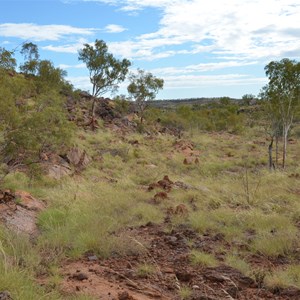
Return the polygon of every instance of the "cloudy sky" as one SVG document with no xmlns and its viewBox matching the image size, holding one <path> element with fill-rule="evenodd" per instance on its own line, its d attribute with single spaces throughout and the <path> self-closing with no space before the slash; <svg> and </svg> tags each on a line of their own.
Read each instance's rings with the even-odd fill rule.
<svg viewBox="0 0 300 300">
<path fill-rule="evenodd" d="M 78 50 L 86 43 L 92 43 L 97 39 L 102 39 L 107 43 L 111 52 L 119 58 L 129 58 L 132 62 L 132 71 L 142 68 L 165 80 L 164 90 L 158 95 L 159 99 L 227 96 L 237 98 L 249 93 L 257 95 L 266 81 L 264 66 L 272 60 L 279 60 L 283 58 L 300 59 L 300 0 L 88 0 L 39 0 L 32 1 L 22 0 L 0 0 L 0 46 L 9 50 L 16 49 L 16 57 L 21 44 L 27 40 L 39 45 L 41 59 L 51 59 L 55 65 L 66 70 L 68 74 L 67 78 L 76 87 L 86 90 L 91 88 L 86 66 L 78 61 Z M 120 89 L 120 93 L 126 93 L 126 83 Z"/>
</svg>

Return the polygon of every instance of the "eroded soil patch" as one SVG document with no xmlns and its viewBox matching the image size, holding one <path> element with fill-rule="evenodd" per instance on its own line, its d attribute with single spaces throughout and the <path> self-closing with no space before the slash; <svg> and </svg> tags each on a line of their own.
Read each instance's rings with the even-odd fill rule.
<svg viewBox="0 0 300 300">
<path fill-rule="evenodd" d="M 138 300 L 163 299 L 181 299 L 180 290 L 187 288 L 191 291 L 191 296 L 185 299 L 203 300 L 232 299 L 276 299 L 280 300 L 287 299 L 299 299 L 300 295 L 299 291 L 289 289 L 273 292 L 263 288 L 253 279 L 244 275 L 236 269 L 225 265 L 220 260 L 220 265 L 216 267 L 204 267 L 192 265 L 190 261 L 190 247 L 191 241 L 208 249 L 220 241 L 214 237 L 199 235 L 192 230 L 184 227 L 170 231 L 165 231 L 165 225 L 157 225 L 150 223 L 145 226 L 128 229 L 121 234 L 127 234 L 131 240 L 139 246 L 144 245 L 145 251 L 141 254 L 122 257 L 115 257 L 100 261 L 96 256 L 90 254 L 78 261 L 67 261 L 62 264 L 60 271 L 63 278 L 61 286 L 62 293 L 73 294 L 81 293 L 93 296 L 97 299 L 134 299 Z M 141 272 L 141 265 L 152 266 L 151 272 Z"/>
</svg>

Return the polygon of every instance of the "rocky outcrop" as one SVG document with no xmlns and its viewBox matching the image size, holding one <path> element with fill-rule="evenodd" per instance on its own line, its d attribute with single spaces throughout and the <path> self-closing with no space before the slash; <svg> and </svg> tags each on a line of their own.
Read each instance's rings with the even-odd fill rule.
<svg viewBox="0 0 300 300">
<path fill-rule="evenodd" d="M 37 214 L 45 208 L 45 204 L 35 198 L 29 193 L 25 191 L 19 191 L 13 192 L 9 190 L 4 191 L 0 190 L 0 222 L 9 229 L 14 231 L 20 233 L 26 234 L 31 237 L 35 237 L 38 233 L 38 229 L 36 224 L 37 220 Z"/>
<path fill-rule="evenodd" d="M 66 154 L 62 155 L 53 155 L 45 162 L 48 172 L 48 176 L 49 176 L 55 179 L 59 179 L 65 176 L 80 172 L 93 160 L 89 156 L 86 151 L 81 149 L 77 147 L 72 147 L 74 148 L 69 149 Z"/>
</svg>

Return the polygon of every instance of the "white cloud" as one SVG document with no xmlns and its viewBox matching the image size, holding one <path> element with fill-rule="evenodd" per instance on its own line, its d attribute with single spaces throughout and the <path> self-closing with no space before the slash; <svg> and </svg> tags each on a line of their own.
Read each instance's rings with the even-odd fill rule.
<svg viewBox="0 0 300 300">
<path fill-rule="evenodd" d="M 244 59 L 256 59 L 268 57 L 272 58 L 279 57 L 289 49 L 295 50 L 300 48 L 299 34 L 300 30 L 300 5 L 299 0 L 226 0 L 212 0 L 208 1 L 192 0 L 122 0 L 118 1 L 106 0 L 97 0 L 103 2 L 117 6 L 126 11 L 137 11 L 149 7 L 159 8 L 162 12 L 158 31 L 138 36 L 135 40 L 116 43 L 112 46 L 117 53 L 123 55 L 125 47 L 131 47 L 126 49 L 126 53 L 130 53 L 130 57 L 140 59 L 146 59 L 165 57 L 176 54 L 193 54 L 212 51 L 220 57 L 229 56 L 240 56 Z M 191 50 L 187 49 L 170 53 L 161 54 L 166 51 L 163 47 L 176 45 L 183 45 L 191 42 L 193 46 Z M 145 55 L 141 57 L 141 51 L 144 51 Z M 206 45 L 208 39 L 210 44 Z"/>
<path fill-rule="evenodd" d="M 122 26 L 114 24 L 110 24 L 105 27 L 105 31 L 109 33 L 120 33 L 127 30 L 127 29 Z"/>
<path fill-rule="evenodd" d="M 57 41 L 64 37 L 72 35 L 82 35 L 84 36 L 89 35 L 93 35 L 97 29 L 89 28 L 81 28 L 65 25 L 39 25 L 31 23 L 5 23 L 0 25 L 0 36 L 7 37 L 13 37 L 20 38 L 25 40 L 40 41 L 44 41 L 48 40 Z"/>
<path fill-rule="evenodd" d="M 165 75 L 186 74 L 198 73 L 203 72 L 213 71 L 227 68 L 238 67 L 257 64 L 257 61 L 224 61 L 226 62 L 221 62 L 205 63 L 189 65 L 180 68 L 178 67 L 170 67 L 153 69 L 152 72 L 160 76 Z"/>
<path fill-rule="evenodd" d="M 252 77 L 248 75 L 238 74 L 227 74 L 225 75 L 183 75 L 165 76 L 164 79 L 165 85 L 164 89 L 186 89 L 206 87 L 227 86 L 250 85 L 262 85 L 266 83 L 266 77 L 259 78 L 261 77 Z"/>
<path fill-rule="evenodd" d="M 232 60 L 244 60 L 275 59 L 287 54 L 292 54 L 296 56 L 300 46 L 299 34 L 300 30 L 300 5 L 299 0 L 226 0 L 212 0 L 204 2 L 199 0 L 85 0 L 113 5 L 125 11 L 138 11 L 150 7 L 161 9 L 161 17 L 158 30 L 140 35 L 130 40 L 108 43 L 110 49 L 114 54 L 137 60 L 151 60 L 169 57 L 180 54 L 184 55 L 206 53 L 212 53 L 217 59 Z M 56 40 L 64 36 L 72 34 L 90 35 L 95 33 L 95 29 L 56 25 L 49 25 L 39 26 L 32 24 L 1 24 L 0 29 L 0 35 L 9 36 L 18 36 L 23 38 Z M 76 53 L 81 46 L 73 44 L 56 46 L 50 45 L 45 49 L 58 52 Z M 122 26 L 114 24 L 109 24 L 102 30 L 113 33 L 120 33 L 127 29 Z"/>
<path fill-rule="evenodd" d="M 82 90 L 89 91 L 91 89 L 91 85 L 90 80 L 88 76 L 79 76 L 75 77 L 69 76 L 71 77 L 67 77 L 66 79 L 71 82 L 74 86 L 74 87 Z"/>
<path fill-rule="evenodd" d="M 45 50 L 62 53 L 70 53 L 74 54 L 78 53 L 78 50 L 82 49 L 84 44 L 87 43 L 87 40 L 82 38 L 77 42 L 73 44 L 59 45 L 49 45 L 41 47 L 44 51 Z"/>
<path fill-rule="evenodd" d="M 62 64 L 58 65 L 59 68 L 64 69 L 81 69 L 86 68 L 86 64 L 84 63 L 79 63 L 81 64 L 72 65 Z"/>
</svg>

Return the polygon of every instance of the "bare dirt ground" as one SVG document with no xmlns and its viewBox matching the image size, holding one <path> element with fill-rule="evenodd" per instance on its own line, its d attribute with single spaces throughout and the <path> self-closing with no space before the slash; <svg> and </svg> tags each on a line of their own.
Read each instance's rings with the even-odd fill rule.
<svg viewBox="0 0 300 300">
<path fill-rule="evenodd" d="M 181 299 L 179 291 L 188 286 L 192 294 L 186 299 L 201 300 L 234 299 L 246 300 L 251 299 L 300 299 L 300 291 L 292 288 L 275 291 L 270 291 L 261 287 L 259 283 L 249 277 L 245 276 L 237 270 L 222 264 L 222 252 L 218 257 L 221 263 L 218 267 L 204 267 L 191 265 L 189 258 L 189 243 L 193 242 L 198 247 L 203 250 L 223 242 L 220 236 L 201 236 L 190 229 L 184 227 L 168 232 L 164 231 L 164 225 L 149 224 L 136 228 L 128 229 L 126 233 L 137 243 L 145 245 L 146 249 L 144 253 L 120 258 L 116 257 L 100 261 L 96 256 L 89 254 L 83 259 L 76 261 L 65 261 L 61 266 L 60 272 L 62 277 L 61 292 L 68 294 L 74 294 L 81 293 L 93 296 L 97 299 L 122 300 Z M 139 265 L 146 264 L 154 266 L 154 271 L 143 276 L 138 271 Z"/>
</svg>

